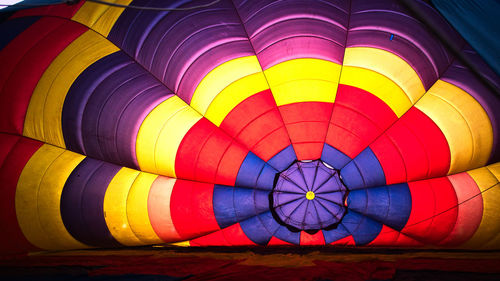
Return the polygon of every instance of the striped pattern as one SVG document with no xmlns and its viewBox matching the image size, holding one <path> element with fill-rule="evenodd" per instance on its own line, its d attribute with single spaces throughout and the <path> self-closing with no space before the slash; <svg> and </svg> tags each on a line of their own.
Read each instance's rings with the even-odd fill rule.
<svg viewBox="0 0 500 281">
<path fill-rule="evenodd" d="M 174 243 L 194 246 L 217 245 L 332 245 L 430 247 L 477 249 L 500 249 L 500 199 L 499 98 L 458 62 L 428 30 L 396 1 L 334 1 L 264 0 L 254 1 L 222 0 L 208 7 L 179 11 L 158 12 L 108 7 L 85 1 L 69 8 L 47 7 L 20 11 L 0 26 L 0 178 L 2 194 L 0 198 L 0 253 L 99 247 L 112 247 Z M 276 176 L 298 161 L 320 160 L 337 171 L 349 192 L 343 206 L 348 210 L 336 227 L 297 232 L 274 217 L 269 194 L 273 192 Z M 500 81 L 434 10 L 422 1 L 422 7 L 445 28 L 462 51 L 475 59 L 488 78 Z M 202 3 L 198 1 L 119 0 L 115 3 L 143 6 L 188 8 Z"/>
</svg>

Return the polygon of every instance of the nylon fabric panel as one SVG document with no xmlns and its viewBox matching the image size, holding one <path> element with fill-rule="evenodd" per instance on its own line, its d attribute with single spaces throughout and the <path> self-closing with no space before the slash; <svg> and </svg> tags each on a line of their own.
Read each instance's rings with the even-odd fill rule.
<svg viewBox="0 0 500 281">
<path fill-rule="evenodd" d="M 186 135 L 191 129 L 202 117 L 200 114 L 195 111 L 179 98 L 176 96 L 172 96 L 160 104 L 147 115 L 138 132 L 136 144 L 137 158 L 138 163 L 141 170 L 162 175 L 176 177 L 175 165 L 176 157 L 180 145 Z"/>
<path fill-rule="evenodd" d="M 340 84 L 337 93 L 336 100 L 334 104 L 327 134 L 325 142 L 345 154 L 350 158 L 354 158 L 392 124 L 397 121 L 397 117 L 390 107 L 379 98 L 359 88 L 346 85 Z"/>
<path fill-rule="evenodd" d="M 220 125 L 220 128 L 243 144 L 263 160 L 267 161 L 281 151 L 290 145 L 289 137 L 270 90 L 266 90 L 249 97 L 244 100 L 231 110 Z"/>
<path fill-rule="evenodd" d="M 127 214 L 127 218 L 131 229 L 137 237 L 145 244 L 155 244 L 163 242 L 158 236 L 152 227 L 151 218 L 154 212 L 149 213 L 148 201 L 149 195 L 159 176 L 143 172 L 140 172 L 130 188 L 128 197 L 127 198 L 127 206 L 126 210 Z M 167 215 L 163 212 L 161 212 L 162 217 Z"/>
<path fill-rule="evenodd" d="M 381 49 L 361 47 L 353 47 L 349 48 L 346 48 L 344 57 L 343 66 L 349 66 L 368 69 L 378 73 L 390 79 L 399 86 L 408 97 L 411 103 L 413 104 L 418 101 L 419 98 L 423 96 L 426 91 L 414 69 L 405 61 L 403 59 L 392 53 Z"/>
<path fill-rule="evenodd" d="M 233 100 L 235 94 L 240 94 L 242 97 L 230 102 L 237 105 L 241 100 L 250 95 L 266 89 L 267 85 L 261 75 L 254 76 L 262 71 L 258 62 L 256 56 L 248 56 L 235 59 L 224 63 L 218 66 L 209 72 L 198 85 L 189 104 L 195 109 L 217 125 L 221 123 L 223 118 L 226 114 L 221 113 L 220 116 L 217 116 L 217 105 L 215 105 L 215 112 L 207 112 L 212 103 L 217 102 L 216 99 L 221 94 L 224 101 L 224 95 L 230 95 Z M 252 83 L 258 83 L 253 85 L 244 83 L 240 86 L 237 82 L 246 78 L 246 80 L 255 79 Z M 248 93 L 234 92 L 232 91 L 245 90 Z M 221 109 L 230 110 L 234 107 L 225 108 L 221 105 Z M 253 86 L 249 90 L 248 86 Z M 233 90 L 230 88 L 237 88 Z"/>
<path fill-rule="evenodd" d="M 0 53 L 0 60 L 2 64 L 0 71 L 0 130 L 3 132 L 15 133 L 21 135 L 23 131 L 26 113 L 33 93 L 40 79 L 45 71 L 56 57 L 70 44 L 78 37 L 87 30 L 83 27 L 71 22 L 66 21 L 56 18 L 41 18 L 21 33 L 8 44 Z"/>
<path fill-rule="evenodd" d="M 5 134 L 0 134 L 0 151 L 1 155 L 0 160 L 0 191 L 2 195 L 0 198 L 0 226 L 3 230 L 0 234 L 0 251 L 3 253 L 19 253 L 38 250 L 35 246 L 30 243 L 25 237 L 19 225 L 16 213 L 15 199 L 18 180 L 24 167 L 32 156 L 42 145 L 42 143 L 22 137 Z"/>
<path fill-rule="evenodd" d="M 49 250 L 66 249 L 75 249 L 88 247 L 75 239 L 66 229 L 61 216 L 60 206 L 61 194 L 64 188 L 65 182 L 73 170 L 85 157 L 47 144 L 44 144 L 31 158 L 24 168 L 19 178 L 15 199 L 16 205 L 16 212 L 20 227 L 24 235 L 31 243 L 40 248 Z"/>
<path fill-rule="evenodd" d="M 498 206 L 500 206 L 500 187 L 498 179 L 487 166 L 473 170 L 467 172 L 472 178 L 480 189 L 483 203 L 483 211 L 480 225 L 470 240 L 464 244 L 465 247 L 476 248 L 490 248 L 499 249 L 498 245 L 492 245 L 491 247 L 487 247 L 487 242 L 494 240 L 500 231 L 500 214 L 497 210 Z M 491 166 L 498 167 L 498 163 Z"/>
<path fill-rule="evenodd" d="M 116 47 L 92 31 L 87 31 L 70 44 L 64 51 L 60 53 L 43 74 L 33 93 L 28 107 L 24 124 L 23 135 L 64 148 L 65 146 L 62 130 L 61 121 L 62 110 L 65 97 L 72 83 L 84 69 L 99 59 L 118 50 Z"/>
<path fill-rule="evenodd" d="M 446 82 L 438 80 L 428 92 L 415 106 L 433 120 L 438 126 L 445 136 L 450 147 L 451 161 L 448 174 L 453 174 L 482 166 L 486 164 L 492 150 L 493 134 L 490 120 L 482 107 L 475 99 L 459 88 Z"/>
<path fill-rule="evenodd" d="M 170 206 L 172 221 L 181 239 L 186 240 L 202 236 L 220 229 L 215 218 L 213 208 L 213 192 L 214 184 L 194 182 L 182 180 L 177 180 L 173 188 L 170 202 Z"/>
<path fill-rule="evenodd" d="M 142 241 L 138 238 L 132 230 L 127 215 L 127 201 L 131 187 L 138 176 L 140 172 L 127 168 L 121 168 L 113 178 L 109 184 L 105 194 L 103 205 L 103 211 L 106 215 L 105 216 L 106 223 L 109 230 L 113 236 L 120 244 L 128 246 L 143 245 Z"/>
<path fill-rule="evenodd" d="M 118 18 L 124 10 L 124 8 L 109 6 L 111 5 L 104 5 L 97 3 L 89 2 L 85 2 L 82 6 L 71 19 L 82 24 L 99 33 L 105 37 L 107 37 L 113 26 Z M 112 3 L 124 5 L 129 5 L 133 0 L 113 0 Z"/>
<path fill-rule="evenodd" d="M 335 99 L 341 67 L 339 64 L 316 59 L 296 59 L 288 61 L 282 63 L 265 70 L 264 73 L 268 81 L 271 90 L 278 106 L 294 103 L 303 102 L 324 102 L 333 103 Z"/>
<path fill-rule="evenodd" d="M 183 240 L 174 225 L 172 218 L 171 204 L 172 192 L 175 184 L 177 180 L 175 179 L 159 176 L 154 181 L 151 187 L 148 198 L 148 212 L 152 227 L 159 238 L 164 242 L 170 242 Z"/>
</svg>

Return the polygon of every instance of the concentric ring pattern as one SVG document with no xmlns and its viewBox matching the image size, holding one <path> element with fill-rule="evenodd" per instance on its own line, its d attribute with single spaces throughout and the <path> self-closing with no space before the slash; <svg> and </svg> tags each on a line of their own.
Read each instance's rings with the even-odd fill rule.
<svg viewBox="0 0 500 281">
<path fill-rule="evenodd" d="M 428 29 L 396 1 L 334 0 L 311 1 L 223 0 L 202 8 L 164 12 L 117 8 L 83 1 L 73 6 L 59 5 L 19 11 L 0 25 L 0 178 L 2 193 L 0 197 L 1 252 L 125 246 L 178 242 L 184 245 L 331 245 L 483 248 L 500 249 L 500 165 L 499 161 L 500 99 L 479 81 L 467 67 L 454 57 Z M 311 163 L 323 162 L 337 170 L 349 194 L 337 204 L 346 208 L 333 227 L 322 224 L 294 231 L 275 218 L 271 199 L 276 177 L 295 163 Z M 450 26 L 425 2 L 416 1 L 453 39 L 452 43 L 478 64 L 482 76 L 499 86 L 500 80 Z M 188 8 L 203 5 L 212 1 L 188 1 L 115 0 L 119 3 L 141 6 Z M 306 203 L 321 196 L 305 193 Z"/>
</svg>

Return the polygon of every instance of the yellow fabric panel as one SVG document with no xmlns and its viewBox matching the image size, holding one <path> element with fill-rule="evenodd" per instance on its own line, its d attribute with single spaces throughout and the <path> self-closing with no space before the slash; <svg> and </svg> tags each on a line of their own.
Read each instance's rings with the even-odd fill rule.
<svg viewBox="0 0 500 281">
<path fill-rule="evenodd" d="M 283 62 L 272 67 L 264 71 L 266 77 L 275 99 L 278 106 L 294 103 L 303 102 L 311 102 L 313 101 L 333 103 L 335 99 L 341 68 L 339 64 L 324 60 L 306 58 L 304 59 L 296 59 Z"/>
<path fill-rule="evenodd" d="M 63 106 L 66 95 L 73 82 L 88 66 L 105 56 L 118 50 L 118 48 L 95 32 L 89 30 L 83 34 L 69 45 L 65 50 L 60 53 L 43 74 L 34 91 L 27 110 L 24 126 L 23 135 L 35 139 L 64 148 L 65 146 L 62 130 L 62 124 L 61 119 Z"/>
<path fill-rule="evenodd" d="M 500 234 L 500 186 L 499 181 L 488 167 L 484 167 L 466 172 L 474 179 L 483 194 L 481 194 L 483 201 L 483 214 L 481 222 L 478 229 L 471 239 L 466 243 L 463 246 L 471 248 L 477 248 L 481 247 L 486 248 L 500 248 L 500 244 L 493 245 L 488 245 L 489 242 Z M 498 168 L 498 162 L 496 165 Z"/>
<path fill-rule="evenodd" d="M 490 240 L 485 246 L 485 248 L 494 249 L 500 249 L 500 232 L 496 232 L 496 234 L 495 238 Z M 488 170 L 496 177 L 497 181 L 500 181 L 500 162 L 487 166 Z M 497 208 L 497 212 L 498 214 L 500 208 L 500 184 L 497 184 L 494 188 L 499 194 L 496 198 Z M 498 221 L 496 222 L 500 224 L 500 220 L 496 220 Z"/>
<path fill-rule="evenodd" d="M 205 116 L 208 119 L 213 123 L 218 126 L 222 123 L 224 119 L 230 112 L 233 109 L 244 100 L 253 95 L 269 88 L 266 79 L 262 72 L 259 72 L 240 79 L 232 83 L 218 94 L 209 106 Z"/>
<path fill-rule="evenodd" d="M 148 198 L 150 189 L 152 184 L 158 176 L 144 172 L 140 172 L 131 187 L 129 193 L 127 200 L 127 214 L 131 229 L 140 240 L 146 244 L 153 244 L 162 243 L 162 241 L 156 234 L 151 225 L 148 210 Z"/>
<path fill-rule="evenodd" d="M 374 48 L 362 47 L 354 47 L 346 49 L 344 57 L 343 65 L 368 69 L 379 73 L 395 82 L 406 94 L 413 105 L 417 101 L 425 94 L 425 89 L 416 71 L 404 60 L 392 53 L 384 50 Z"/>
<path fill-rule="evenodd" d="M 220 65 L 215 68 L 206 75 L 197 87 L 193 95 L 190 105 L 200 113 L 204 115 L 208 109 L 209 106 L 219 93 L 223 91 L 228 86 L 234 82 L 242 78 L 252 74 L 262 72 L 262 70 L 256 56 L 248 56 L 231 60 Z"/>
<path fill-rule="evenodd" d="M 342 72 L 339 83 L 352 86 L 365 90 L 376 96 L 389 106 L 398 117 L 401 117 L 413 105 L 410 99 L 401 87 L 395 82 L 386 76 L 371 70 L 363 68 L 351 66 L 342 66 Z"/>
<path fill-rule="evenodd" d="M 127 246 L 145 245 L 135 234 L 132 230 L 128 221 L 127 212 L 127 199 L 129 195 L 129 191 L 135 180 L 139 176 L 139 171 L 124 167 L 115 175 L 109 184 L 105 194 L 103 208 L 105 216 L 105 220 L 109 230 L 115 239 L 120 243 Z"/>
<path fill-rule="evenodd" d="M 17 219 L 24 235 L 31 243 L 40 248 L 50 250 L 56 250 L 82 248 L 89 247 L 74 239 L 68 232 L 64 226 L 60 212 L 60 201 L 62 190 L 67 179 L 76 166 L 86 157 L 51 145 L 44 144 L 31 158 L 26 165 L 23 170 L 18 181 L 15 200 Z"/>
<path fill-rule="evenodd" d="M 114 7 L 107 5 L 100 4 L 91 2 L 86 2 L 71 19 L 89 27 L 90 28 L 106 37 L 108 35 L 114 24 L 118 18 L 124 10 L 124 8 Z M 107 2 L 110 2 L 124 5 L 128 5 L 133 0 L 111 0 Z"/>
<path fill-rule="evenodd" d="M 451 161 L 449 175 L 483 166 L 487 163 L 492 149 L 493 141 L 493 131 L 491 123 L 487 114 L 478 102 L 466 92 L 454 85 L 440 80 L 438 80 L 421 99 L 417 102 L 415 106 L 422 111 L 436 123 L 446 137 L 450 148 L 451 156 Z"/>
<path fill-rule="evenodd" d="M 182 140 L 191 127 L 203 117 L 194 110 L 177 96 L 173 96 L 163 102 L 150 112 L 141 125 L 136 142 L 136 149 L 137 159 L 141 170 L 157 174 L 175 177 L 175 160 L 178 148 Z"/>
</svg>

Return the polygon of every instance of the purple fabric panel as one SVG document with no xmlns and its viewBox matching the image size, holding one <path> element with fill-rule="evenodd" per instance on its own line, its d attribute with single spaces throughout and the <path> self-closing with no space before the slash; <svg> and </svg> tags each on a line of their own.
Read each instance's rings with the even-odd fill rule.
<svg viewBox="0 0 500 281">
<path fill-rule="evenodd" d="M 175 22 L 194 12 L 192 11 L 167 11 L 161 12 L 136 9 L 125 9 L 114 25 L 108 36 L 109 39 L 123 50 L 132 56 L 137 57 L 138 51 L 144 43 L 151 30 L 164 18 L 168 16 L 170 18 Z M 145 0 L 134 0 L 132 4 L 137 6 L 160 7 L 185 7 L 194 5 L 198 5 L 202 2 L 202 4 L 210 2 L 209 0 L 204 0 L 194 4 L 189 0 L 167 1 Z"/>
<path fill-rule="evenodd" d="M 346 29 L 348 21 L 347 10 L 345 6 L 349 4 L 346 1 L 272 1 L 248 1 L 244 3 L 235 3 L 239 14 L 251 39 L 262 28 L 270 23 L 296 18 L 315 18 L 329 21 L 333 24 Z"/>
<path fill-rule="evenodd" d="M 117 155 L 120 157 L 119 161 L 123 166 L 134 167 L 139 167 L 136 155 L 136 143 L 137 137 L 140 127 L 144 120 L 151 111 L 163 101 L 173 96 L 172 94 L 166 94 L 166 88 L 162 85 L 157 85 L 144 90 L 135 97 L 123 108 L 116 126 L 115 140 L 116 142 Z"/>
<path fill-rule="evenodd" d="M 416 72 L 424 85 L 425 89 L 429 89 L 438 79 L 438 73 L 432 69 L 437 69 L 437 67 L 432 60 L 425 56 L 424 52 L 411 42 L 400 36 L 396 36 L 390 41 L 391 33 L 377 30 L 357 30 L 355 31 L 350 31 L 347 42 L 347 47 L 370 47 L 385 50 L 397 55 L 408 63 Z"/>
<path fill-rule="evenodd" d="M 260 53 L 262 50 L 275 43 L 291 37 L 316 37 L 331 41 L 335 44 L 342 46 L 344 46 L 346 38 L 346 30 L 325 21 L 314 19 L 297 18 L 299 19 L 291 19 L 274 24 L 270 26 L 258 33 L 251 39 L 256 53 Z"/>
<path fill-rule="evenodd" d="M 182 73 L 171 72 L 172 76 L 172 80 L 177 79 L 181 79 L 176 94 L 187 103 L 190 103 L 193 94 L 200 81 L 212 70 L 219 65 L 233 59 L 245 56 L 255 55 L 252 48 L 246 39 L 242 41 L 235 41 L 215 46 L 202 54 L 197 54 L 196 59 L 192 61 Z"/>
<path fill-rule="evenodd" d="M 175 51 L 184 44 L 199 46 L 193 43 L 206 33 L 216 27 L 216 31 L 225 32 L 225 27 L 233 29 L 235 25 L 240 26 L 238 36 L 242 37 L 246 36 L 241 27 L 240 21 L 234 9 L 219 9 L 217 10 L 206 10 L 192 13 L 180 19 L 173 19 L 171 16 L 163 18 L 151 31 L 146 38 L 145 44 L 143 44 L 138 54 L 138 59 L 145 64 L 148 68 L 156 70 L 154 64 L 168 65 L 173 56 L 178 56 L 183 54 Z M 164 67 L 158 67 L 162 72 Z M 197 34 L 201 34 L 196 37 Z"/>
<path fill-rule="evenodd" d="M 107 188 L 114 175 L 119 171 L 120 167 L 97 160 L 89 158 L 85 158 L 73 171 L 67 180 L 63 189 L 61 197 L 61 214 L 64 225 L 70 234 L 76 239 L 88 245 L 102 247 L 112 247 L 120 245 L 110 233 L 105 221 L 103 209 L 104 196 Z"/>
<path fill-rule="evenodd" d="M 69 90 L 64 102 L 62 113 L 62 128 L 65 142 L 67 149 L 83 154 L 87 154 L 84 143 L 82 132 L 82 119 L 88 100 L 99 85 L 103 83 L 110 75 L 132 63 L 129 57 L 121 52 L 116 52 L 99 60 L 86 69 L 75 81 Z"/>
<path fill-rule="evenodd" d="M 453 59 L 451 55 L 437 39 L 419 22 L 412 18 L 402 14 L 399 14 L 388 11 L 371 11 L 361 13 L 351 14 L 349 34 L 353 31 L 382 31 L 390 34 L 394 34 L 394 37 L 401 37 L 410 42 L 423 52 L 429 61 L 433 62 L 434 68 L 427 71 L 434 71 L 436 76 L 440 76 L 450 64 Z M 366 41 L 370 42 L 371 38 L 367 36 Z"/>
<path fill-rule="evenodd" d="M 322 38 L 308 37 L 296 37 L 292 38 L 289 38 L 276 43 L 270 46 L 257 55 L 263 69 L 264 70 L 282 62 L 293 59 L 304 58 L 313 58 L 326 60 L 341 64 L 343 60 L 344 51 L 345 51 L 344 47 L 340 46 Z"/>
<path fill-rule="evenodd" d="M 163 58 L 168 58 L 169 54 L 169 47 L 160 45 L 161 52 L 157 53 L 152 66 L 152 73 L 161 73 L 162 80 L 168 87 L 176 92 L 182 77 L 190 66 L 205 53 L 214 48 L 224 45 L 225 52 L 230 53 L 234 53 L 238 56 L 249 55 L 241 52 L 241 48 L 232 48 L 230 44 L 234 42 L 242 42 L 248 45 L 248 50 L 251 50 L 249 41 L 241 25 L 217 25 L 201 29 L 199 32 L 192 34 L 188 37 L 182 37 L 183 41 L 176 45 L 172 45 L 168 42 L 165 44 L 176 48 L 171 59 L 167 61 Z M 217 58 L 208 57 L 202 59 L 213 61 Z M 213 65 L 213 68 L 217 65 Z"/>
<path fill-rule="evenodd" d="M 467 92 L 477 100 L 485 110 L 488 115 L 493 127 L 493 148 L 489 162 L 491 163 L 500 161 L 500 109 L 500 99 L 496 94 L 491 92 L 474 74 L 457 62 L 454 62 L 444 74 L 441 78 L 442 80 L 455 85 Z"/>
<path fill-rule="evenodd" d="M 209 7 L 185 11 L 180 11 L 165 13 L 126 10 L 119 18 L 109 36 L 111 40 L 124 49 L 170 89 L 178 94 L 181 82 L 186 74 L 193 85 L 184 85 L 184 88 L 194 89 L 203 76 L 218 65 L 231 59 L 243 56 L 255 55 L 234 6 L 230 0 L 223 0 Z M 206 68 L 193 71 L 189 71 L 198 60 L 207 60 L 201 64 Z M 219 53 L 215 57 L 211 51 L 221 47 L 226 49 L 222 60 Z M 193 1 L 180 6 L 186 7 L 208 3 L 210 1 Z M 180 95 L 186 102 L 190 102 L 193 90 Z M 168 7 L 178 7 L 181 2 L 168 3 Z M 136 5 L 149 3 L 151 1 L 133 1 Z M 192 75 L 204 75 L 199 77 Z"/>
<path fill-rule="evenodd" d="M 134 168 L 138 167 L 135 155 L 135 140 L 140 124 L 144 121 L 140 117 L 146 115 L 154 104 L 147 104 L 153 102 L 157 104 L 168 97 L 169 91 L 137 64 L 131 64 L 113 73 L 102 83 L 97 87 L 88 100 L 82 118 L 82 131 L 84 146 L 88 156 Z M 129 105 L 136 100 L 134 109 Z M 152 92 L 147 90 L 157 88 Z"/>
</svg>

